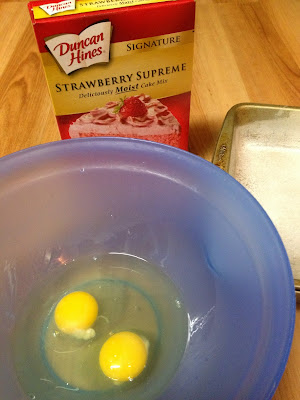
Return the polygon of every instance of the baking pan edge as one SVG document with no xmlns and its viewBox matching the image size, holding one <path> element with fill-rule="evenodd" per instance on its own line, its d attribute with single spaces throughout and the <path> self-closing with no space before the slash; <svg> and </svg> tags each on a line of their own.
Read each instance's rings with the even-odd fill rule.
<svg viewBox="0 0 300 400">
<path fill-rule="evenodd" d="M 238 103 L 231 108 L 227 113 L 224 120 L 217 142 L 212 161 L 212 163 L 228 173 L 229 169 L 232 143 L 234 127 L 237 112 L 241 110 L 245 112 L 250 111 L 256 109 L 263 109 L 273 111 L 288 110 L 295 110 L 299 111 L 299 108 L 295 107 L 275 105 L 264 104 L 254 103 Z M 295 287 L 295 291 L 297 303 L 300 303 L 300 279 L 294 279 Z"/>
</svg>

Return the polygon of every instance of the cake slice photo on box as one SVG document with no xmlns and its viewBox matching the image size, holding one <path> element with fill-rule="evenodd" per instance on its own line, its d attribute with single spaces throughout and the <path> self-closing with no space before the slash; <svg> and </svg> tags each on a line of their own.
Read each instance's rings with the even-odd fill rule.
<svg viewBox="0 0 300 400">
<path fill-rule="evenodd" d="M 82 115 L 74 122 L 70 125 L 69 130 L 70 138 L 110 136 L 125 137 L 150 140 L 179 147 L 181 132 L 181 127 L 178 121 L 168 108 L 160 100 L 151 98 L 149 95 L 141 94 L 134 96 L 126 97 L 117 101 L 110 101 L 103 107 L 94 109 L 89 112 Z"/>
<path fill-rule="evenodd" d="M 108 0 L 41 0 L 30 2 L 28 6 L 55 113 L 61 139 L 97 137 L 117 137 L 138 139 L 156 142 L 188 150 L 194 43 L 195 11 L 195 0 L 178 0 L 174 1 L 154 0 L 134 0 L 130 1 Z"/>
</svg>

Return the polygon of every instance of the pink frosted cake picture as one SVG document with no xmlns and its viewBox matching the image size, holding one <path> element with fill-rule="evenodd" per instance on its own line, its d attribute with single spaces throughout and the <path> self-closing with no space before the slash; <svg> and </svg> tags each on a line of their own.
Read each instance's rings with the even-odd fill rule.
<svg viewBox="0 0 300 400">
<path fill-rule="evenodd" d="M 112 101 L 107 103 L 104 107 L 95 109 L 79 117 L 74 123 L 70 125 L 69 134 L 71 138 L 102 136 L 111 136 L 143 139 L 162 143 L 178 147 L 181 133 L 181 126 L 175 117 L 170 111 L 167 106 L 163 105 L 158 99 L 153 99 L 147 95 L 142 94 L 137 96 L 132 96 L 118 102 Z"/>
</svg>

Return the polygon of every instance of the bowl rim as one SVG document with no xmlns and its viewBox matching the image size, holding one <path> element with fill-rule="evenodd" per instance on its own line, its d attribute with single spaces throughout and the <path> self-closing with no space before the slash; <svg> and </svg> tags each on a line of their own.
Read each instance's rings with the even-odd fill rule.
<svg viewBox="0 0 300 400">
<path fill-rule="evenodd" d="M 268 390 L 268 396 L 265 400 L 271 399 L 276 390 L 284 371 L 290 352 L 294 334 L 296 305 L 294 291 L 294 285 L 292 273 L 288 257 L 284 245 L 278 232 L 275 226 L 264 209 L 245 187 L 226 172 L 209 161 L 187 151 L 183 150 L 163 144 L 137 139 L 103 137 L 91 138 L 80 138 L 69 140 L 62 140 L 41 144 L 14 152 L 0 158 L 0 178 L 8 173 L 13 168 L 17 170 L 24 163 L 29 164 L 33 162 L 36 154 L 52 156 L 58 148 L 61 151 L 72 151 L 72 149 L 77 148 L 81 151 L 87 150 L 92 147 L 99 146 L 102 148 L 113 148 L 117 151 L 124 149 L 132 151 L 139 151 L 143 150 L 159 156 L 163 155 L 175 160 L 185 162 L 194 168 L 200 165 L 205 169 L 222 176 L 223 181 L 236 187 L 253 205 L 264 220 L 273 234 L 274 239 L 277 241 L 278 248 L 282 256 L 282 261 L 286 267 L 288 285 L 290 290 L 286 290 L 286 304 L 290 313 L 289 324 L 286 335 L 285 342 L 283 346 L 284 352 L 278 365 L 277 372 L 272 381 Z"/>
</svg>

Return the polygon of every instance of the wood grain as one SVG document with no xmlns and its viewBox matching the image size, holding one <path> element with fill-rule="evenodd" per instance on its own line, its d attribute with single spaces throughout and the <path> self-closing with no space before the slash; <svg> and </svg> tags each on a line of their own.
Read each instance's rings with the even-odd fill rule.
<svg viewBox="0 0 300 400">
<path fill-rule="evenodd" d="M 215 141 L 226 113 L 234 104 L 245 102 L 296 106 L 300 106 L 300 49 L 299 45 L 300 31 L 300 3 L 295 0 L 229 1 L 218 1 L 198 0 L 197 5 L 193 85 L 192 98 L 190 144 L 190 150 L 203 157 L 210 159 L 215 145 Z"/>
<path fill-rule="evenodd" d="M 218 134 L 227 111 L 236 103 L 247 102 L 296 106 L 300 106 L 300 23 L 300 2 L 296 0 L 198 0 L 197 4 L 190 138 L 190 151 L 211 161 Z M 43 71 L 25 1 L 0 0 L 0 13 L 1 17 L 0 32 L 0 94 L 1 98 L 0 121 L 0 156 L 31 146 L 56 140 L 60 138 Z M 294 339 L 287 366 L 273 400 L 300 400 L 300 308 L 298 304 Z"/>
<path fill-rule="evenodd" d="M 55 140 L 60 138 L 48 92 L 46 81 L 37 48 L 26 4 L 22 3 L 10 2 L 12 3 L 0 3 L 0 12 L 1 18 L 0 35 L 6 39 L 1 41 L 0 54 L 1 63 L 0 68 L 0 89 L 1 101 L 0 124 L 0 136 L 1 140 L 0 149 L 1 156 L 30 146 Z"/>
</svg>

